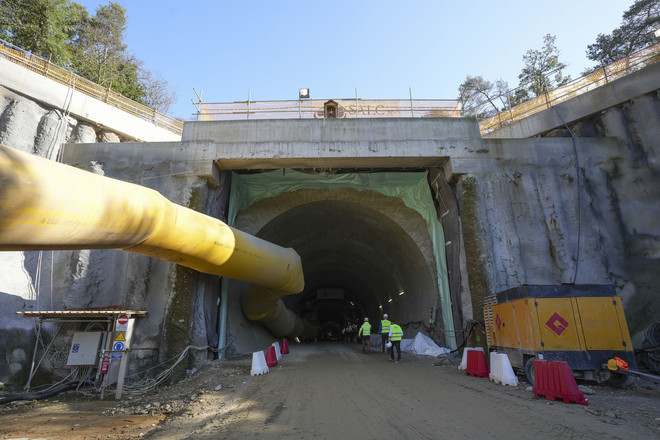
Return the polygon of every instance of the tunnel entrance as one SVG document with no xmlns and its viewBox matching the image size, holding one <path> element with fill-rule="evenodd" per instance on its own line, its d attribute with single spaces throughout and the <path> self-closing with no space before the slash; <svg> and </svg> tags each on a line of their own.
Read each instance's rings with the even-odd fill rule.
<svg viewBox="0 0 660 440">
<path fill-rule="evenodd" d="M 437 287 L 433 270 L 410 233 L 424 235 L 425 226 L 421 218 L 405 219 L 410 231 L 406 230 L 389 216 L 365 203 L 369 198 L 374 203 L 386 197 L 373 194 L 369 197 L 351 190 L 344 195 L 362 198 L 362 203 L 343 200 L 325 200 L 305 203 L 281 214 L 264 226 L 256 235 L 268 241 L 295 249 L 301 257 L 306 288 L 301 294 L 284 297 L 286 307 L 312 322 L 320 330 L 334 322 L 344 329 L 347 325 L 361 322 L 366 315 L 373 322 L 379 322 L 382 313 L 387 313 L 405 324 L 419 321 L 428 315 L 431 307 L 437 307 Z M 380 208 L 392 214 L 398 213 L 401 218 L 420 216 L 395 200 L 381 200 Z M 326 191 L 316 196 L 330 196 L 331 191 Z"/>
<path fill-rule="evenodd" d="M 353 326 L 359 327 L 365 316 L 377 327 L 384 312 L 410 329 L 411 338 L 432 316 L 436 325 L 443 326 L 442 299 L 441 290 L 447 285 L 446 266 L 438 265 L 437 244 L 429 231 L 428 219 L 411 207 L 408 198 L 428 198 L 434 221 L 436 215 L 430 195 L 408 194 L 400 187 L 392 195 L 366 184 L 360 188 L 329 185 L 322 180 L 322 184 L 308 189 L 294 184 L 294 190 L 278 192 L 251 188 L 248 192 L 254 199 L 234 207 L 235 227 L 270 242 L 296 250 L 301 258 L 306 287 L 301 293 L 283 297 L 283 304 L 290 310 L 315 326 L 321 339 L 336 339 Z M 245 191 L 245 182 L 239 176 L 236 188 Z M 424 174 L 421 185 L 429 191 Z M 397 187 L 397 181 L 391 180 L 387 185 Z M 444 253 L 439 260 L 444 264 Z M 379 181 L 382 186 L 387 179 Z M 452 341 L 445 341 L 449 347 Z"/>
</svg>

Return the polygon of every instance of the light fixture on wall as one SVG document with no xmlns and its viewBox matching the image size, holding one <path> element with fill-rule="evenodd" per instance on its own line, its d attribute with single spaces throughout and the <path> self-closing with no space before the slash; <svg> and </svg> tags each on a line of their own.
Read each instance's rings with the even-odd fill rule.
<svg viewBox="0 0 660 440">
<path fill-rule="evenodd" d="M 389 301 L 387 302 L 392 302 L 392 298 L 391 298 L 387 300 Z"/>
<path fill-rule="evenodd" d="M 399 294 L 399 296 L 404 295 L 404 291 L 400 291 Z"/>
</svg>

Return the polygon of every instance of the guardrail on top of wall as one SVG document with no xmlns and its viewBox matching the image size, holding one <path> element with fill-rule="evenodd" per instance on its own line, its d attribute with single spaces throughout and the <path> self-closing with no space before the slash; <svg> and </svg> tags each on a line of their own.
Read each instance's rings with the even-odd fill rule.
<svg viewBox="0 0 660 440">
<path fill-rule="evenodd" d="M 142 119 L 181 136 L 183 126 L 183 121 L 168 116 L 149 108 L 107 88 L 101 86 L 52 63 L 4 41 L 0 40 L 0 57 L 4 58 L 23 67 L 69 87 L 75 90 Z"/>
<path fill-rule="evenodd" d="M 547 92 L 533 99 L 529 100 L 484 120 L 479 123 L 481 135 L 489 133 L 511 123 L 525 118 L 531 115 L 590 91 L 656 62 L 660 61 L 660 42 L 639 51 L 625 58 L 598 69 L 587 75 L 574 80 L 563 86 Z"/>
<path fill-rule="evenodd" d="M 243 101 L 227 103 L 215 103 L 201 102 L 195 103 L 198 109 L 197 115 L 200 121 L 227 120 L 266 119 L 280 119 L 353 118 L 375 118 L 400 117 L 404 118 L 421 117 L 461 117 L 461 111 L 459 100 L 434 99 L 430 100 L 411 99 L 393 100 L 352 98 L 331 100 L 323 99 L 281 100 L 267 101 Z M 332 105 L 333 110 L 329 110 L 328 104 Z"/>
</svg>

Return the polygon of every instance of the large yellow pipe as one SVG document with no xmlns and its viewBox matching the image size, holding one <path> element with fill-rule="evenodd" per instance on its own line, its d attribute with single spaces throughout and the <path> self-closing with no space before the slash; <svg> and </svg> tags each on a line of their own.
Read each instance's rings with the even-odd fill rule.
<svg viewBox="0 0 660 440">
<path fill-rule="evenodd" d="M 294 250 L 284 248 L 232 228 L 218 220 L 195 211 L 172 203 L 154 190 L 91 173 L 0 145 L 0 251 L 86 249 L 120 249 L 166 260 L 206 273 L 230 277 L 273 289 L 279 296 L 302 291 L 304 284 L 300 258 Z"/>
<path fill-rule="evenodd" d="M 287 308 L 281 299 L 282 295 L 259 286 L 250 286 L 243 294 L 241 298 L 242 307 L 247 319 L 261 321 L 276 337 L 297 336 L 302 336 L 310 338 L 317 336 L 317 329 Z"/>
</svg>

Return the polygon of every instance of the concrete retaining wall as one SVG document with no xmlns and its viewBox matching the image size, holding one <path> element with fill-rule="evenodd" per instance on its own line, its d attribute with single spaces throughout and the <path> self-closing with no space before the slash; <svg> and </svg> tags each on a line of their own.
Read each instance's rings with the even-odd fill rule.
<svg viewBox="0 0 660 440">
<path fill-rule="evenodd" d="M 75 86 L 70 87 L 52 80 L 0 57 L 0 86 L 27 96 L 49 108 L 57 110 L 68 115 L 77 120 L 87 121 L 98 126 L 105 127 L 106 131 L 117 133 L 120 137 L 142 141 L 175 141 L 180 140 L 181 136 L 138 117 L 129 114 L 123 111 L 75 90 Z"/>
</svg>

